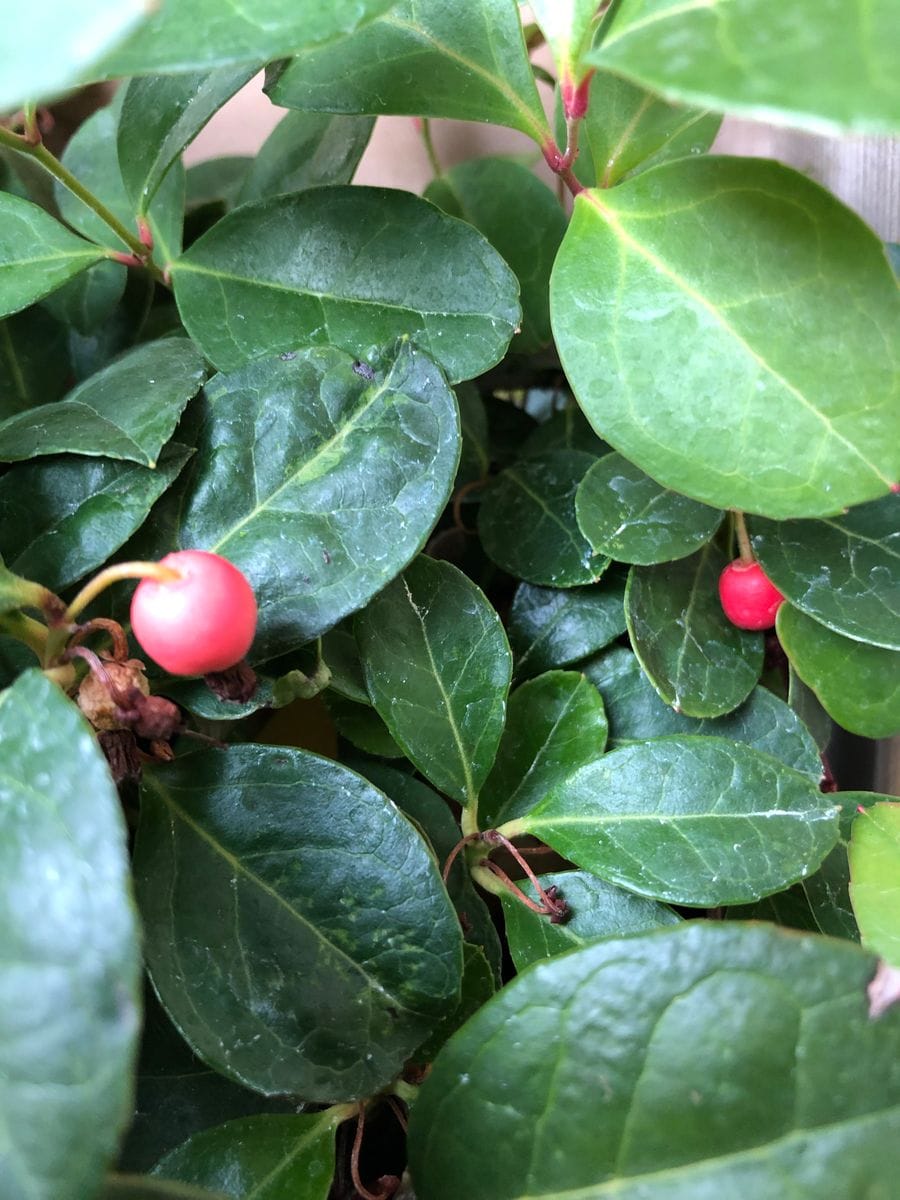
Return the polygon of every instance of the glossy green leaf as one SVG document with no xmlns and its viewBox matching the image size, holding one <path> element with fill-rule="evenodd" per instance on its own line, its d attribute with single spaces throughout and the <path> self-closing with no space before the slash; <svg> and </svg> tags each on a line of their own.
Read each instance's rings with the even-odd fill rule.
<svg viewBox="0 0 900 1200">
<path fill-rule="evenodd" d="M 532 968 L 475 1017 L 438 1057 L 410 1115 L 410 1167 L 419 1200 L 685 1200 L 707 1197 L 833 1200 L 892 1194 L 900 1165 L 897 1117 L 900 1089 L 896 1066 L 900 1043 L 900 1009 L 870 1021 L 864 991 L 875 966 L 872 958 L 852 945 L 781 932 L 769 926 L 689 921 L 673 929 L 602 942 Z"/>
<path fill-rule="evenodd" d="M 508 634 L 515 657 L 515 674 L 517 678 L 526 678 L 550 669 L 568 665 L 595 653 L 625 632 L 624 594 L 625 576 L 614 567 L 606 573 L 599 583 L 582 588 L 558 589 L 542 588 L 524 582 L 519 586 L 513 599 L 508 626 Z"/>
<path fill-rule="evenodd" d="M 191 342 L 182 338 L 168 338 L 136 347 L 72 390 L 63 400 L 42 411 L 40 423 L 27 411 L 0 422 L 0 460 L 12 462 L 53 454 L 68 453 L 127 460 L 155 468 L 162 447 L 170 438 L 188 400 L 199 390 L 205 376 L 204 362 Z"/>
<path fill-rule="evenodd" d="M 514 271 L 519 281 L 523 314 L 520 331 L 511 344 L 510 351 L 516 353 L 532 353 L 551 342 L 549 295 L 550 271 L 567 227 L 565 213 L 553 192 L 524 165 L 509 159 L 484 157 L 464 162 L 446 171 L 429 185 L 424 196 L 453 216 L 461 218 L 480 231 Z"/>
<path fill-rule="evenodd" d="M 609 559 L 595 554 L 578 527 L 575 512 L 575 499 L 578 487 L 595 460 L 592 455 L 576 450 L 555 450 L 523 460 L 501 473 L 485 493 L 479 512 L 478 528 L 485 551 L 496 564 L 511 574 L 530 583 L 555 587 L 569 587 L 596 582 L 609 565 Z"/>
<path fill-rule="evenodd" d="M 374 705 L 405 754 L 437 788 L 466 805 L 473 804 L 495 758 L 505 720 L 506 700 L 511 671 L 511 655 L 500 619 L 481 591 L 451 564 L 420 556 L 360 614 L 355 628 L 368 688 Z"/>
<path fill-rule="evenodd" d="M 562 86 L 574 86 L 592 71 L 582 63 L 582 57 L 589 48 L 597 19 L 598 8 L 593 0 L 532 0 L 531 7 L 535 18 L 552 52 Z"/>
<path fill-rule="evenodd" d="M 226 1200 L 222 1193 L 213 1193 L 203 1189 L 170 1181 L 154 1179 L 148 1176 L 126 1175 L 109 1176 L 100 1196 L 99 1200 Z"/>
<path fill-rule="evenodd" d="M 74 457 L 53 458 L 13 467 L 0 479 L 0 550 L 11 569 L 59 592 L 103 564 L 142 524 L 154 502 L 172 483 L 192 454 L 188 448 L 174 445 L 163 450 L 156 470 L 126 462 Z"/>
<path fill-rule="evenodd" d="M 303 190 L 310 187 L 350 183 L 369 140 L 374 124 L 374 118 L 298 112 L 289 112 L 280 121 L 252 161 L 240 192 L 239 203 L 254 201 L 278 194 Z"/>
<path fill-rule="evenodd" d="M 854 819 L 849 848 L 850 872 L 850 896 L 864 945 L 895 966 L 900 965 L 900 802 L 877 804 Z"/>
<path fill-rule="evenodd" d="M 721 124 L 721 115 L 667 103 L 656 95 L 611 72 L 597 71 L 590 84 L 590 102 L 582 129 L 582 154 L 577 163 L 579 177 L 584 177 L 582 158 L 591 164 L 585 182 L 591 185 L 612 186 L 631 174 L 669 160 L 702 153 L 709 149 Z"/>
<path fill-rule="evenodd" d="M 97 263 L 77 276 L 44 299 L 44 307 L 63 324 L 72 326 L 80 334 L 89 335 L 107 322 L 122 299 L 127 281 L 127 269 L 121 264 L 108 260 Z"/>
<path fill-rule="evenodd" d="M 158 526 L 159 551 L 198 546 L 227 556 L 249 576 L 261 603 L 254 657 L 261 662 L 314 638 L 360 607 L 391 580 L 420 549 L 448 499 L 458 460 L 459 432 L 455 400 L 435 363 L 406 342 L 362 375 L 347 354 L 329 347 L 306 349 L 254 363 L 240 371 L 210 380 L 192 439 L 199 451 L 185 474 L 185 488 L 175 507 L 172 528 Z"/>
<path fill-rule="evenodd" d="M 752 522 L 753 547 L 767 574 L 793 605 L 841 635 L 900 651 L 900 500 L 894 494 L 823 521 Z"/>
<path fill-rule="evenodd" d="M 253 6 L 224 4 L 219 0 L 167 0 L 132 37 L 110 54 L 101 65 L 105 77 L 176 73 L 242 63 L 259 65 L 309 46 L 348 34 L 387 8 L 391 0 L 331 0 L 325 5 L 312 0 L 254 0 Z"/>
<path fill-rule="evenodd" d="M 315 111 L 445 117 L 494 123 L 518 129 L 541 144 L 550 136 L 526 51 L 516 0 L 403 0 L 353 37 L 305 52 L 270 74 L 266 89 L 274 104 Z"/>
<path fill-rule="evenodd" d="M 145 989 L 145 1011 L 140 1058 L 138 1064 L 134 1117 L 117 1160 L 118 1170 L 132 1173 L 148 1172 L 166 1154 L 175 1149 L 193 1134 L 234 1119 L 266 1112 L 298 1112 L 299 1107 L 295 1098 L 268 1098 L 241 1086 L 212 1070 L 196 1058 L 166 1015 L 149 984 Z"/>
<path fill-rule="evenodd" d="M 404 752 L 395 742 L 382 719 L 370 704 L 363 704 L 329 692 L 324 698 L 330 716 L 339 734 L 353 745 L 369 754 L 390 759 L 404 757 Z"/>
<path fill-rule="evenodd" d="M 326 1200 L 333 1178 L 335 1126 L 344 1114 L 326 1110 L 317 1114 L 285 1115 L 270 1114 L 241 1118 L 197 1133 L 161 1160 L 153 1170 L 155 1176 L 205 1188 L 236 1200 L 313 1200 Z"/>
<path fill-rule="evenodd" d="M 871 738 L 889 737 L 900 731 L 900 653 L 849 639 L 820 624 L 789 604 L 782 604 L 777 619 L 778 636 L 796 673 L 814 692 L 827 712 L 837 723 L 854 733 Z"/>
<path fill-rule="evenodd" d="M 66 146 L 62 161 L 83 186 L 100 198 L 125 227 L 136 232 L 135 214 L 136 207 L 126 192 L 118 159 L 116 143 L 121 103 L 118 96 L 113 104 L 96 112 L 81 125 Z M 180 254 L 184 201 L 184 172 L 180 165 L 171 170 L 156 194 L 148 215 L 149 223 L 156 242 L 154 257 L 163 265 Z M 95 212 L 57 181 L 54 186 L 54 195 L 61 214 L 70 225 L 86 237 L 103 245 L 127 251 L 128 247 Z"/>
<path fill-rule="evenodd" d="M 238 745 L 185 757 L 146 778 L 134 867 L 150 973 L 165 1007 L 194 1050 L 217 1070 L 266 1094 L 289 1093 L 322 1102 L 368 1096 L 388 1082 L 458 994 L 461 967 L 459 926 L 432 860 L 418 834 L 373 787 L 345 767 L 305 752 L 279 747 Z"/>
<path fill-rule="evenodd" d="M 50 98 L 66 90 L 83 78 L 101 55 L 124 38 L 146 13 L 146 0 L 83 0 L 73 5 L 70 0 L 47 0 L 40 10 L 40 29 L 27 28 L 17 20 L 6 19 L 0 28 L 0 112 L 15 111 L 28 101 Z M 34 36 L 42 31 L 47 36 Z"/>
<path fill-rule="evenodd" d="M 821 932 L 827 936 L 843 938 L 858 942 L 860 937 L 849 894 L 850 873 L 848 847 L 852 826 L 858 812 L 888 798 L 871 792 L 846 791 L 835 794 L 833 798 L 841 804 L 839 841 L 816 872 L 788 891 L 771 896 L 751 906 L 730 908 L 725 916 L 736 919 L 768 920 L 790 927 Z"/>
<path fill-rule="evenodd" d="M 66 330 L 39 305 L 0 321 L 0 419 L 4 420 L 14 414 L 58 399 L 65 390 L 70 370 L 68 356 Z"/>
<path fill-rule="evenodd" d="M 581 675 L 573 671 L 551 671 L 527 682 L 513 692 L 509 700 L 507 720 L 494 766 L 483 787 L 479 800 L 479 818 L 482 828 L 489 828 L 527 813 L 550 791 L 562 784 L 572 772 L 602 755 L 606 745 L 607 723 L 602 701 L 595 687 Z"/>
<path fill-rule="evenodd" d="M 482 373 L 502 356 L 519 320 L 518 285 L 512 273 L 480 234 L 411 194 L 389 189 L 335 186 L 272 198 L 235 210 L 202 236 L 172 268 L 175 292 L 184 325 L 219 369 L 230 370 L 262 355 L 325 342 L 359 355 L 400 335 L 409 335 L 439 362 L 453 382 Z M 429 271 L 420 270 L 424 247 L 428 249 Z"/>
<path fill-rule="evenodd" d="M 900 130 L 900 56 L 897 51 L 896 11 L 890 0 L 874 0 L 866 4 L 825 3 L 811 12 L 805 6 L 772 4 L 767 0 L 747 0 L 737 6 L 668 0 L 623 0 L 600 47 L 588 59 L 640 83 L 670 99 L 691 103 L 771 123 L 801 126 L 826 134 L 844 130 L 882 134 Z"/>
<path fill-rule="evenodd" d="M 669 561 L 689 555 L 713 536 L 722 518 L 722 513 L 662 487 L 619 454 L 613 453 L 596 462 L 583 478 L 576 495 L 576 516 L 581 532 L 595 550 L 622 562 L 646 565 Z"/>
<path fill-rule="evenodd" d="M 425 836 L 434 854 L 437 867 L 441 872 L 460 838 L 460 828 L 446 801 L 420 780 L 393 767 L 370 761 L 359 766 L 358 770 L 388 796 Z M 464 855 L 457 855 L 450 869 L 446 885 L 452 902 L 459 916 L 465 943 L 477 946 L 484 954 L 498 985 L 501 978 L 501 947 L 493 919 L 481 892 L 473 885 Z"/>
<path fill-rule="evenodd" d="M 644 673 L 635 655 L 626 647 L 613 647 L 582 665 L 582 671 L 601 692 L 609 722 L 610 748 L 673 734 L 695 734 L 726 738 L 747 744 L 774 757 L 819 782 L 822 776 L 822 763 L 816 743 L 798 715 L 767 688 L 756 686 L 744 702 L 729 714 L 716 718 L 694 718 L 677 713 L 659 697 Z"/>
<path fill-rule="evenodd" d="M 20 311 L 59 287 L 104 257 L 103 251 L 75 235 L 37 205 L 6 192 L 0 192 L 0 316 Z"/>
<path fill-rule="evenodd" d="M 256 72 L 256 66 L 246 67 L 225 67 L 217 70 L 183 75 L 160 75 L 131 79 L 125 90 L 116 138 L 118 162 L 124 187 L 135 212 L 146 213 L 163 179 L 175 160 L 212 117 Z"/>
<path fill-rule="evenodd" d="M 900 413 L 900 375 L 894 331 L 900 312 L 900 298 L 880 242 L 858 217 L 804 176 L 769 161 L 704 156 L 661 165 L 613 189 L 581 193 L 554 270 L 551 291 L 553 326 L 564 369 L 579 401 L 598 433 L 662 485 L 718 508 L 736 507 L 775 518 L 820 516 L 884 495 L 900 474 L 900 444 L 894 435 Z M 778 437 L 772 437 L 772 412 L 778 410 Z M 703 354 L 685 351 L 702 344 Z"/>
<path fill-rule="evenodd" d="M 131 1110 L 131 1068 L 139 1027 L 140 952 L 129 884 L 125 826 L 119 800 L 101 751 L 77 708 L 38 670 L 26 672 L 0 698 L 0 978 L 0 1128 L 0 1193 L 12 1200 L 80 1200 L 96 1192 Z"/>
<path fill-rule="evenodd" d="M 512 959 L 519 973 L 533 963 L 552 958 L 599 939 L 646 931 L 677 923 L 681 920 L 669 907 L 620 889 L 588 873 L 570 870 L 537 876 L 545 889 L 555 885 L 569 907 L 568 919 L 559 924 L 551 924 L 546 917 L 533 912 L 511 895 L 502 896 L 506 934 Z M 520 885 L 528 896 L 535 897 L 534 887 L 521 880 Z"/>
<path fill-rule="evenodd" d="M 810 778 L 745 745 L 720 738 L 675 735 L 623 747 L 580 769 L 527 815 L 504 828 L 505 834 L 532 832 L 578 866 L 641 895 L 678 904 L 709 906 L 745 903 L 781 889 L 814 872 L 838 839 L 837 809 Z"/>
<path fill-rule="evenodd" d="M 763 657 L 762 635 L 738 629 L 723 614 L 717 591 L 718 578 L 728 559 L 716 546 L 708 544 L 695 554 L 672 563 L 631 568 L 625 598 L 625 609 L 632 646 L 644 670 L 660 697 L 677 712 L 696 717 L 719 717 L 732 711 L 747 697 L 759 679 Z"/>
</svg>

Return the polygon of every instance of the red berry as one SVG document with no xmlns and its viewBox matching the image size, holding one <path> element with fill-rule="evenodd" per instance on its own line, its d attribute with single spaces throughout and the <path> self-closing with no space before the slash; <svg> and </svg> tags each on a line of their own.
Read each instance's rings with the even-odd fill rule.
<svg viewBox="0 0 900 1200">
<path fill-rule="evenodd" d="M 225 670 L 243 659 L 251 646 L 256 629 L 257 607 L 253 591 L 245 576 L 227 560 L 213 553 L 195 550 L 173 552 L 160 560 L 161 564 L 179 571 L 180 579 L 162 582 L 145 577 L 138 585 L 131 603 L 131 626 L 145 653 L 169 673 L 176 675 L 201 675 Z"/>
<path fill-rule="evenodd" d="M 748 563 L 737 559 L 724 568 L 719 579 L 719 597 L 726 616 L 737 627 L 749 630 L 761 630 L 770 628 L 774 624 L 778 609 L 785 598 L 765 574 L 757 562 Z"/>
</svg>

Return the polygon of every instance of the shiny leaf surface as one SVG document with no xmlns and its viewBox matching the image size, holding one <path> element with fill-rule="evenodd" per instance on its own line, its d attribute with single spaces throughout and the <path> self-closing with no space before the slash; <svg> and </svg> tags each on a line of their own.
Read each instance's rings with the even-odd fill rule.
<svg viewBox="0 0 900 1200">
<path fill-rule="evenodd" d="M 0 954 L 3 1003 L 0 1007 L 0 1073 L 4 1082 L 0 1098 L 0 1192 L 16 1200 L 80 1200 L 97 1190 L 131 1111 L 131 1069 L 140 1021 L 138 936 L 129 885 L 125 826 L 118 797 L 101 751 L 78 710 L 51 681 L 36 670 L 25 673 L 0 698 Z"/>
<path fill-rule="evenodd" d="M 625 609 L 632 645 L 643 669 L 661 698 L 677 712 L 696 717 L 718 717 L 733 711 L 748 695 L 759 679 L 763 656 L 763 642 L 760 634 L 737 629 L 723 614 L 717 591 L 718 578 L 728 559 L 710 543 L 697 553 L 674 562 L 648 567 L 632 567 L 625 594 Z"/>
<path fill-rule="evenodd" d="M 252 6 L 224 4 L 219 0 L 169 0 L 130 38 L 100 64 L 105 77 L 177 73 L 238 63 L 261 64 L 278 57 L 287 55 L 307 46 L 348 34 L 388 7 L 390 0 L 332 0 L 326 5 L 310 0 L 256 0 Z"/>
<path fill-rule="evenodd" d="M 154 502 L 169 487 L 189 459 L 191 450 L 173 445 L 164 449 L 154 471 L 133 463 L 63 456 L 12 467 L 0 480 L 0 549 L 8 566 L 22 576 L 39 580 L 54 592 L 59 592 L 100 566 L 133 534 L 146 518 Z"/>
<path fill-rule="evenodd" d="M 104 257 L 101 250 L 73 233 L 34 203 L 6 192 L 0 192 L 0 315 L 16 313 L 53 291 Z"/>
<path fill-rule="evenodd" d="M 361 375 L 348 355 L 329 347 L 306 349 L 254 363 L 240 371 L 215 377 L 207 386 L 192 440 L 199 450 L 186 473 L 171 532 L 158 522 L 159 552 L 176 548 L 201 548 L 225 555 L 246 573 L 257 593 L 261 611 L 253 657 L 260 661 L 292 649 L 324 632 L 383 588 L 420 549 L 448 499 L 458 461 L 459 433 L 455 400 L 436 365 L 405 342 Z"/>
<path fill-rule="evenodd" d="M 590 164 L 590 172 L 585 179 L 586 184 L 609 187 L 633 173 L 669 160 L 705 152 L 713 142 L 721 122 L 721 115 L 669 103 L 618 75 L 601 70 L 591 79 L 590 102 L 583 126 L 584 156 Z M 584 165 L 580 157 L 577 164 L 580 177 L 584 177 Z"/>
<path fill-rule="evenodd" d="M 752 522 L 753 547 L 767 574 L 794 606 L 841 635 L 894 650 L 900 650 L 900 500 L 894 494 L 850 510 L 845 514 L 821 521 Z"/>
<path fill-rule="evenodd" d="M 165 338 L 158 342 L 146 343 L 127 353 L 68 393 L 63 400 L 43 410 L 39 424 L 28 411 L 0 422 L 0 460 L 12 462 L 53 454 L 68 453 L 132 461 L 153 469 L 163 446 L 170 438 L 188 400 L 197 393 L 205 377 L 204 362 L 190 341 L 180 338 Z"/>
<path fill-rule="evenodd" d="M 697 1200 L 701 1197 L 775 1197 L 784 1195 L 785 1180 L 798 1200 L 845 1200 L 851 1196 L 891 1194 L 900 1164 L 897 1124 L 900 1009 L 873 1021 L 868 1018 L 865 989 L 874 969 L 874 959 L 854 946 L 760 926 L 689 921 L 674 929 L 602 942 L 532 968 L 475 1017 L 438 1057 L 411 1113 L 410 1166 L 420 1200 L 599 1200 Z"/>
<path fill-rule="evenodd" d="M 894 966 L 900 965 L 900 828 L 900 803 L 877 803 L 854 819 L 849 848 L 850 874 L 850 898 L 864 945 Z"/>
<path fill-rule="evenodd" d="M 164 177 L 177 157 L 228 99 L 253 76 L 255 68 L 226 68 L 215 71 L 173 76 L 161 75 L 131 79 L 125 91 L 117 133 L 117 154 L 124 187 L 136 212 L 145 213 Z"/>
<path fill-rule="evenodd" d="M 374 705 L 405 754 L 436 787 L 466 805 L 473 804 L 495 758 L 505 720 L 506 698 L 511 672 L 511 656 L 501 621 L 481 591 L 452 565 L 420 556 L 364 610 L 357 620 L 356 633 L 368 689 Z"/>
<path fill-rule="evenodd" d="M 393 767 L 369 761 L 359 767 L 360 772 L 385 793 L 425 836 L 434 854 L 437 867 L 441 871 L 460 838 L 460 828 L 446 801 L 420 780 Z M 501 945 L 491 914 L 481 892 L 473 885 L 464 857 L 458 854 L 451 867 L 447 882 L 448 893 L 460 918 L 465 944 L 471 944 L 483 951 L 496 982 L 501 978 Z"/>
<path fill-rule="evenodd" d="M 270 76 L 266 89 L 274 103 L 288 107 L 340 113 L 402 114 L 486 121 L 519 129 L 541 144 L 549 133 L 524 43 L 518 10 L 514 0 L 404 0 L 353 37 L 303 53 Z"/>
<path fill-rule="evenodd" d="M 520 331 L 513 339 L 510 349 L 513 353 L 532 353 L 551 342 L 550 314 L 548 290 L 552 265 L 566 230 L 566 216 L 554 193 L 524 165 L 507 159 L 486 157 L 472 160 L 454 166 L 433 181 L 425 191 L 425 197 L 451 215 L 462 219 L 480 231 L 514 271 L 519 281 L 523 314 Z"/>
<path fill-rule="evenodd" d="M 624 594 L 625 576 L 614 568 L 606 573 L 599 583 L 582 588 L 560 589 L 543 588 L 526 583 L 520 584 L 513 599 L 508 628 L 510 643 L 515 655 L 515 673 L 518 678 L 526 678 L 550 669 L 568 665 L 597 652 L 625 631 Z"/>
<path fill-rule="evenodd" d="M 895 35 L 896 12 L 889 0 L 846 4 L 830 2 L 817 7 L 813 21 L 804 6 L 771 4 L 766 0 L 750 0 L 740 4 L 679 3 L 674 0 L 627 0 L 618 7 L 608 35 L 589 59 L 637 81 L 666 97 L 773 123 L 805 127 L 824 134 L 845 130 L 887 134 L 900 128 L 900 62 Z"/>
<path fill-rule="evenodd" d="M 375 119 L 367 117 L 349 117 L 315 113 L 289 112 L 283 117 L 252 160 L 239 194 L 239 204 L 283 193 L 303 190 L 308 187 L 350 183 L 371 135 Z"/>
<path fill-rule="evenodd" d="M 112 104 L 96 112 L 81 125 L 66 146 L 62 162 L 89 191 L 96 195 L 127 229 L 134 231 L 138 203 L 130 198 L 124 182 L 117 152 L 117 139 L 122 100 L 118 95 Z M 184 203 L 184 172 L 180 164 L 171 168 L 152 199 L 148 219 L 155 241 L 154 258 L 164 265 L 180 254 Z M 102 245 L 128 251 L 128 247 L 93 210 L 78 197 L 56 181 L 53 192 L 62 215 L 78 232 Z"/>
<path fill-rule="evenodd" d="M 849 639 L 820 624 L 791 605 L 783 604 L 779 611 L 777 621 L 778 636 L 796 673 L 814 692 L 829 715 L 843 727 L 862 736 L 873 738 L 889 737 L 900 731 L 900 653 Z"/>
<path fill-rule="evenodd" d="M 510 824 L 503 832 L 531 832 L 580 867 L 639 894 L 673 903 L 700 906 L 745 903 L 784 888 L 815 870 L 838 839 L 837 809 L 810 778 L 749 747 L 719 738 L 674 736 L 623 747 L 580 769 L 526 816 Z"/>
<path fill-rule="evenodd" d="M 555 450 L 523 460 L 502 472 L 485 494 L 479 513 L 478 527 L 485 550 L 491 559 L 509 573 L 530 583 L 548 586 L 569 587 L 596 582 L 609 564 L 609 559 L 595 554 L 578 527 L 575 512 L 575 498 L 579 485 L 594 461 L 593 456 L 578 450 Z"/>
<path fill-rule="evenodd" d="M 551 924 L 545 917 L 535 913 L 511 896 L 502 896 L 506 933 L 512 958 L 519 973 L 535 962 L 544 961 L 603 938 L 648 931 L 666 925 L 677 924 L 681 919 L 668 907 L 618 888 L 586 872 L 571 870 L 539 875 L 539 880 L 545 889 L 555 885 L 569 907 L 569 915 L 563 923 Z M 528 896 L 536 896 L 533 887 L 523 881 L 521 885 Z"/>
<path fill-rule="evenodd" d="M 525 814 L 579 767 L 602 756 L 606 743 L 607 723 L 600 695 L 589 681 L 576 672 L 551 671 L 527 682 L 513 692 L 509 700 L 506 724 L 494 766 L 483 787 L 479 801 L 479 817 L 482 828 L 489 828 Z"/>
<path fill-rule="evenodd" d="M 755 687 L 745 701 L 729 714 L 716 718 L 693 718 L 677 713 L 658 696 L 633 653 L 625 647 L 613 647 L 583 665 L 583 672 L 602 694 L 609 723 L 610 748 L 672 734 L 696 734 L 726 738 L 747 744 L 774 757 L 818 782 L 822 775 L 822 764 L 817 745 L 798 714 L 765 687 Z"/>
<path fill-rule="evenodd" d="M 900 385 L 893 331 L 900 315 L 900 298 L 880 242 L 855 215 L 805 177 L 769 161 L 703 156 L 661 165 L 615 188 L 581 193 L 554 269 L 551 291 L 553 327 L 563 366 L 579 402 L 599 434 L 660 484 L 718 508 L 736 507 L 775 518 L 821 516 L 884 495 L 900 474 L 900 447 L 894 435 L 900 413 Z M 779 411 L 778 438 L 771 437 L 772 411 Z M 702 343 L 703 355 L 688 352 Z"/>
<path fill-rule="evenodd" d="M 357 355 L 406 334 L 438 361 L 453 382 L 480 374 L 501 358 L 519 321 L 518 284 L 511 271 L 480 234 L 409 193 L 382 188 L 330 187 L 270 198 L 235 210 L 194 243 L 172 269 L 176 298 L 185 326 L 219 370 L 230 370 L 260 356 L 309 344 L 330 343 Z M 428 247 L 429 271 L 421 271 L 423 247 Z"/>
<path fill-rule="evenodd" d="M 154 1175 L 207 1189 L 237 1200 L 252 1196 L 254 1200 L 326 1200 L 334 1172 L 334 1131 L 339 1115 L 327 1110 L 318 1114 L 284 1115 L 269 1114 L 238 1119 L 197 1133 L 161 1160 L 153 1170 Z"/>
<path fill-rule="evenodd" d="M 689 555 L 713 536 L 722 518 L 722 513 L 660 486 L 620 455 L 613 453 L 596 462 L 583 478 L 576 495 L 576 514 L 579 528 L 594 550 L 622 562 L 647 565 L 669 561 Z"/>
<path fill-rule="evenodd" d="M 278 747 L 244 745 L 187 756 L 146 778 L 135 860 L 136 888 L 145 928 L 146 954 L 154 984 L 169 1014 L 197 1053 L 219 1071 L 266 1094 L 288 1093 L 324 1102 L 369 1095 L 389 1081 L 458 994 L 461 967 L 459 927 L 435 867 L 420 837 L 383 796 L 352 771 L 309 753 Z"/>
</svg>

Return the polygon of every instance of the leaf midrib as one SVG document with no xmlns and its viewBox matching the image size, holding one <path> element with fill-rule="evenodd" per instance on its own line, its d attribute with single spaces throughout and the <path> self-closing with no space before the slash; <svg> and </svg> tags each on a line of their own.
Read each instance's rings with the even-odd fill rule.
<svg viewBox="0 0 900 1200">
<path fill-rule="evenodd" d="M 693 286 L 662 259 L 627 230 L 619 214 L 604 204 L 594 188 L 581 193 L 616 237 L 661 276 L 665 277 L 685 296 L 708 313 L 724 332 L 733 339 L 758 366 L 825 427 L 827 435 L 844 446 L 849 453 L 888 488 L 893 488 L 894 481 L 887 477 L 877 465 L 869 460 L 857 446 L 837 430 L 832 420 L 823 412 L 794 384 L 783 375 L 761 354 L 748 341 L 725 317 L 721 309 Z"/>
<path fill-rule="evenodd" d="M 326 457 L 347 438 L 377 401 L 387 394 L 392 394 L 391 381 L 396 363 L 394 363 L 381 384 L 371 391 L 364 403 L 356 407 L 342 426 L 329 438 L 321 443 L 312 455 L 303 462 L 299 469 L 260 501 L 239 521 L 235 524 L 209 549 L 213 552 L 218 552 L 246 526 L 264 512 L 272 508 L 277 497 L 287 490 L 296 487 L 302 487 L 305 478 L 320 460 Z M 254 482 L 258 483 L 254 469 Z M 252 444 L 255 450 L 256 444 L 255 438 Z"/>
<path fill-rule="evenodd" d="M 405 1003 L 368 972 L 363 965 L 355 961 L 346 951 L 326 937 L 321 930 L 264 880 L 246 867 L 243 861 L 229 851 L 211 834 L 195 821 L 158 779 L 150 776 L 145 778 L 145 783 L 176 816 L 230 866 L 233 870 L 270 897 L 302 925 L 312 932 L 318 940 L 351 966 L 354 972 L 362 976 L 370 987 L 405 1012 L 411 1011 Z"/>
<path fill-rule="evenodd" d="M 478 792 L 475 786 L 470 762 L 452 706 L 450 696 L 445 687 L 434 657 L 429 639 L 424 615 L 414 600 L 408 582 L 404 576 L 403 583 L 408 601 L 421 626 L 423 644 L 426 650 L 432 674 L 438 689 L 447 714 L 447 719 L 458 754 L 463 773 L 465 796 L 465 806 L 470 807 L 477 801 Z"/>
<path fill-rule="evenodd" d="M 832 820 L 835 809 L 810 808 L 806 809 L 775 809 L 745 812 L 720 812 L 653 814 L 606 814 L 594 813 L 584 816 L 573 815 L 554 817 L 542 817 L 535 812 L 520 819 L 523 825 L 527 825 L 527 832 L 538 834 L 541 828 L 589 825 L 593 827 L 631 823 L 644 823 L 657 826 L 669 827 L 690 821 L 746 820 L 767 819 L 773 817 L 787 817 L 801 820 L 806 824 L 814 820 Z"/>
<path fill-rule="evenodd" d="M 498 320 L 512 327 L 512 322 L 502 315 L 498 317 L 496 313 L 458 310 L 450 312 L 407 306 L 382 298 L 372 299 L 314 290 L 300 285 L 288 285 L 272 280 L 241 275 L 201 266 L 182 258 L 171 266 L 173 275 L 184 272 L 197 274 L 241 284 L 285 293 L 292 296 L 304 296 L 322 303 L 329 302 L 339 305 L 353 305 L 381 310 L 389 310 L 408 315 L 439 318 L 446 320 L 471 318 Z"/>
</svg>

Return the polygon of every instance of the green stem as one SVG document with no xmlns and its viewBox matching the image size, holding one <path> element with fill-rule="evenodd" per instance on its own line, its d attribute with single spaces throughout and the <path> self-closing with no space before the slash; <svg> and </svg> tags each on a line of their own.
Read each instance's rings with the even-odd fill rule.
<svg viewBox="0 0 900 1200">
<path fill-rule="evenodd" d="M 471 836 L 479 832 L 478 826 L 477 805 L 477 796 L 463 809 L 461 816 L 461 831 L 464 836 Z"/>
<path fill-rule="evenodd" d="M 388 1090 L 410 1106 L 414 1103 L 418 1095 L 420 1089 L 420 1085 L 411 1084 L 401 1078 L 397 1078 L 391 1084 Z"/>
<path fill-rule="evenodd" d="M 47 645 L 48 629 L 41 623 L 19 612 L 12 612 L 0 616 L 0 633 L 15 639 L 30 648 L 38 659 L 43 663 Z"/>
<path fill-rule="evenodd" d="M 437 155 L 433 140 L 431 129 L 431 121 L 427 118 L 422 118 L 422 135 L 423 141 L 430 164 L 436 178 L 443 176 L 443 169 Z"/>
<path fill-rule="evenodd" d="M 62 623 L 67 625 L 72 624 L 79 615 L 93 600 L 114 583 L 132 579 L 152 579 L 163 583 L 176 581 L 181 578 L 180 572 L 156 562 L 133 561 L 112 565 L 102 571 L 84 586 L 69 606 L 64 615 Z"/>
<path fill-rule="evenodd" d="M 24 131 L 26 140 L 31 144 L 36 144 L 41 141 L 41 135 L 37 119 L 37 106 L 34 102 L 25 104 L 23 111 L 24 119 Z"/>
<path fill-rule="evenodd" d="M 98 197 L 88 189 L 41 143 L 33 144 L 26 138 L 0 126 L 0 145 L 4 145 L 34 159 L 103 221 L 129 249 L 158 282 L 164 282 L 162 272 L 149 255 L 148 250 L 136 234 L 132 233 Z"/>
<path fill-rule="evenodd" d="M 755 557 L 749 537 L 743 512 L 739 510 L 732 510 L 733 525 L 737 540 L 741 562 L 749 565 L 755 562 Z"/>
</svg>

